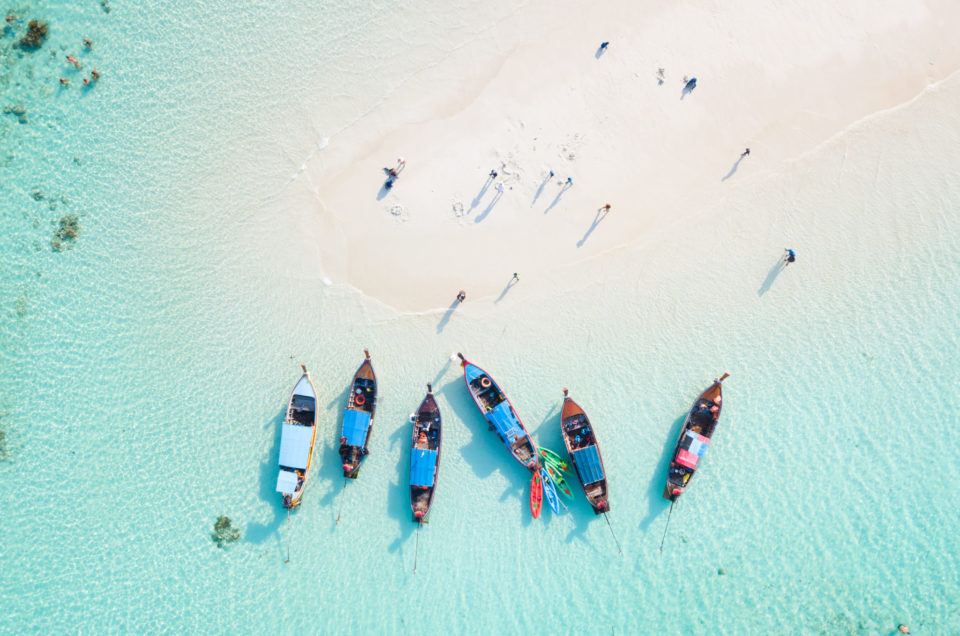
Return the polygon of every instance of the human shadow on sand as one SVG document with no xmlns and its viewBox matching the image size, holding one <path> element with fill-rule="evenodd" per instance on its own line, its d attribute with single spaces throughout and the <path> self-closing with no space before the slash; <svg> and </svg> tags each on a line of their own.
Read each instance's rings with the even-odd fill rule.
<svg viewBox="0 0 960 636">
<path fill-rule="evenodd" d="M 722 182 L 727 180 L 733 176 L 736 172 L 740 164 L 744 157 L 740 156 L 735 162 L 732 166 L 730 170 L 721 180 Z"/>
<path fill-rule="evenodd" d="M 244 538 L 248 543 L 261 544 L 269 538 L 274 537 L 277 542 L 278 549 L 282 549 L 281 540 L 278 530 L 286 517 L 286 511 L 283 506 L 281 496 L 275 489 L 277 480 L 279 451 L 282 427 L 286 412 L 285 407 L 263 427 L 265 434 L 272 434 L 272 441 L 270 449 L 261 463 L 259 469 L 259 496 L 269 507 L 274 516 L 266 523 L 252 523 L 247 525 Z"/>
<path fill-rule="evenodd" d="M 488 176 L 481 189 L 472 201 L 469 208 L 465 214 L 469 215 L 472 211 L 478 207 L 483 197 L 490 186 L 493 182 L 493 177 Z"/>
<path fill-rule="evenodd" d="M 551 176 L 547 175 L 544 179 L 539 186 L 531 203 L 531 207 L 533 207 L 538 199 L 542 193 L 546 185 L 550 180 Z"/>
<path fill-rule="evenodd" d="M 545 214 L 549 213 L 552 208 L 556 206 L 559 202 L 564 193 L 569 189 L 569 185 L 565 184 L 558 193 L 555 198 L 544 211 L 544 215 Z"/>
<path fill-rule="evenodd" d="M 509 282 L 505 286 L 501 292 L 498 296 L 494 301 L 495 304 L 500 302 L 507 294 L 519 281 L 515 278 L 511 278 Z"/>
<path fill-rule="evenodd" d="M 782 257 L 780 257 L 770 270 L 767 275 L 760 288 L 758 289 L 757 294 L 762 297 L 772 286 L 779 274 L 785 269 L 786 263 Z"/>
<path fill-rule="evenodd" d="M 459 300 L 455 299 L 451 305 L 446 309 L 443 316 L 437 325 L 436 330 L 438 334 L 442 332 L 445 327 L 452 317 L 455 311 L 460 304 Z"/>
<path fill-rule="evenodd" d="M 479 223 L 483 221 L 490 213 L 497 204 L 502 197 L 503 193 L 498 191 L 483 212 L 475 218 L 475 223 Z"/>
<path fill-rule="evenodd" d="M 639 529 L 645 531 L 657 516 L 670 508 L 670 502 L 662 497 L 665 486 L 670 462 L 677 443 L 678 438 L 687 414 L 683 413 L 671 426 L 665 446 L 653 472 L 650 483 L 647 490 L 648 506 L 647 516 L 640 522 Z"/>
<path fill-rule="evenodd" d="M 598 209 L 595 217 L 592 223 L 583 236 L 577 243 L 578 248 L 583 246 L 589 237 L 603 219 L 605 219 L 609 211 L 603 208 Z"/>
</svg>

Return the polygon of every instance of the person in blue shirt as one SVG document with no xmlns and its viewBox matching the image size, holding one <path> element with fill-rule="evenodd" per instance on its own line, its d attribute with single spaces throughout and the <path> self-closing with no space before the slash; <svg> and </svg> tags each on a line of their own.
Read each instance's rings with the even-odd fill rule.
<svg viewBox="0 0 960 636">
<path fill-rule="evenodd" d="M 785 252 L 783 258 L 784 262 L 784 266 L 788 265 L 791 263 L 795 262 L 796 258 L 794 250 L 789 248 L 785 248 Z"/>
</svg>

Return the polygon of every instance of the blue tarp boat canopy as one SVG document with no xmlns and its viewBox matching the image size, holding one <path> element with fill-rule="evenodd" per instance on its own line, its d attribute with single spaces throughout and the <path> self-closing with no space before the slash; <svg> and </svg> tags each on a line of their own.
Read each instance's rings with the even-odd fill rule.
<svg viewBox="0 0 960 636">
<path fill-rule="evenodd" d="M 433 450 L 419 449 L 413 449 L 411 456 L 411 465 L 410 482 L 412 486 L 430 487 L 434 485 L 434 477 L 437 458 L 437 452 Z"/>
<path fill-rule="evenodd" d="M 584 485 L 592 483 L 604 479 L 604 473 L 598 451 L 596 446 L 591 446 L 572 452 L 576 467 Z"/>
<path fill-rule="evenodd" d="M 508 401 L 505 400 L 484 415 L 487 421 L 494 426 L 499 435 L 509 444 L 513 443 L 516 437 L 525 437 L 526 434 L 512 410 Z"/>
<path fill-rule="evenodd" d="M 364 447 L 371 418 L 370 413 L 364 411 L 346 410 L 344 414 L 342 437 L 346 438 L 346 444 L 350 446 Z"/>
</svg>

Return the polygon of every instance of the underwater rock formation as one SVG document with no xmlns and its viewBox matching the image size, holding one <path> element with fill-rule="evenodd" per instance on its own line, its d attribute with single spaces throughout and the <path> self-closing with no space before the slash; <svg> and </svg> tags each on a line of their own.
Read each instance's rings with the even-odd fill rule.
<svg viewBox="0 0 960 636">
<path fill-rule="evenodd" d="M 47 37 L 48 23 L 43 21 L 31 20 L 28 24 L 28 32 L 19 40 L 18 44 L 19 48 L 30 51 L 33 51 L 40 48 Z"/>
<path fill-rule="evenodd" d="M 241 536 L 239 529 L 234 528 L 230 519 L 226 516 L 220 515 L 214 525 L 214 531 L 211 535 L 211 539 L 216 543 L 218 548 L 223 548 L 231 543 L 236 542 Z"/>
<path fill-rule="evenodd" d="M 78 216 L 74 214 L 62 216 L 58 227 L 51 242 L 51 246 L 54 251 L 62 251 L 71 247 L 80 233 L 80 226 Z"/>
</svg>

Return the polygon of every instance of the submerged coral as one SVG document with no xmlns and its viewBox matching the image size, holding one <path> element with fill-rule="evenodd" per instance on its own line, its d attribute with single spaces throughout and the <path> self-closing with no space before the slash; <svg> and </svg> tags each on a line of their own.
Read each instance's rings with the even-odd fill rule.
<svg viewBox="0 0 960 636">
<path fill-rule="evenodd" d="M 72 246 L 80 232 L 80 226 L 78 216 L 74 214 L 62 216 L 58 227 L 51 242 L 51 246 L 54 251 L 62 251 Z"/>
<path fill-rule="evenodd" d="M 47 36 L 48 25 L 45 21 L 31 20 L 28 24 L 28 32 L 19 40 L 18 44 L 21 49 L 30 50 L 35 50 L 41 47 Z"/>
<path fill-rule="evenodd" d="M 231 543 L 236 542 L 241 536 L 239 529 L 234 528 L 230 519 L 226 516 L 220 515 L 214 525 L 214 531 L 211 535 L 211 539 L 216 543 L 218 548 L 223 548 Z"/>
</svg>

